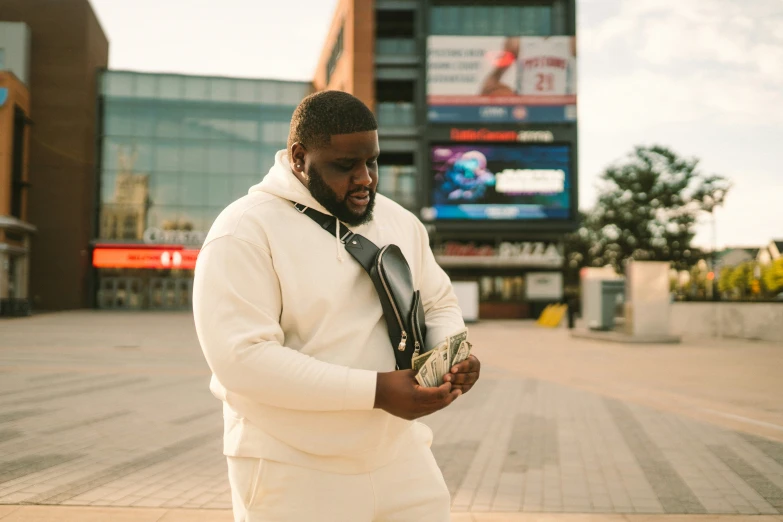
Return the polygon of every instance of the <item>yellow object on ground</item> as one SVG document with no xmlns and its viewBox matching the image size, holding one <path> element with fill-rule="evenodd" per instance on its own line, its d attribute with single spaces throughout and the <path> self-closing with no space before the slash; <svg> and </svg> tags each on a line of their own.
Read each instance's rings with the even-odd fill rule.
<svg viewBox="0 0 783 522">
<path fill-rule="evenodd" d="M 566 304 L 551 304 L 546 307 L 537 321 L 537 324 L 541 326 L 553 328 L 559 326 L 568 308 Z"/>
</svg>

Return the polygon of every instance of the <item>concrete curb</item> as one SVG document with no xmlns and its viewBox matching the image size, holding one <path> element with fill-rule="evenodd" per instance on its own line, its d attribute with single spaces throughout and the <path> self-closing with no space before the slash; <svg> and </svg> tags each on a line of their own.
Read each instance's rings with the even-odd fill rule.
<svg viewBox="0 0 783 522">
<path fill-rule="evenodd" d="M 585 339 L 605 341 L 629 344 L 677 344 L 681 343 L 681 337 L 669 335 L 643 336 L 634 336 L 615 331 L 596 331 L 584 329 L 575 329 L 570 332 L 572 337 Z"/>
<path fill-rule="evenodd" d="M 176 522 L 231 522 L 233 518 L 230 510 L 210 510 L 104 507 L 9 505 L 0 505 L 0 521 L 5 522 Z M 783 515 L 669 515 L 635 514 L 590 514 L 528 513 L 453 513 L 451 522 L 738 522 L 742 521 L 759 522 L 783 522 Z"/>
</svg>

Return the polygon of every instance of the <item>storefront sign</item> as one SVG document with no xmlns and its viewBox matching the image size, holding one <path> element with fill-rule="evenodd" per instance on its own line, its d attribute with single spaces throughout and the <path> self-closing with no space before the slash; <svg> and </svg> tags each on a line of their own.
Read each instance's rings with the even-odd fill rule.
<svg viewBox="0 0 783 522">
<path fill-rule="evenodd" d="M 447 256 L 483 256 L 492 257 L 497 255 L 495 248 L 489 245 L 478 246 L 472 243 L 467 243 L 449 242 L 444 245 L 443 254 Z"/>
<path fill-rule="evenodd" d="M 195 268 L 197 257 L 200 250 L 141 248 L 96 248 L 93 252 L 93 267 L 98 268 L 113 268 L 120 269 L 125 268 L 148 269 L 176 269 L 191 270 Z"/>
<path fill-rule="evenodd" d="M 531 272 L 526 275 L 526 296 L 528 300 L 542 300 L 553 301 L 562 299 L 563 295 L 563 274 L 559 272 Z"/>
<path fill-rule="evenodd" d="M 150 227 L 144 231 L 143 238 L 144 242 L 148 244 L 165 244 L 202 245 L 206 237 L 207 233 L 203 231 L 187 230 L 165 230 L 154 227 Z"/>
<path fill-rule="evenodd" d="M 450 139 L 454 141 L 467 142 L 533 142 L 550 143 L 554 141 L 554 135 L 552 131 L 544 130 L 524 130 L 520 131 L 512 130 L 490 130 L 485 128 L 479 129 L 464 129 L 452 128 L 450 131 Z"/>
<path fill-rule="evenodd" d="M 444 245 L 436 257 L 437 261 L 443 266 L 452 267 L 489 266 L 506 267 L 523 266 L 540 267 L 559 267 L 563 265 L 564 259 L 556 243 L 534 242 L 503 242 L 496 248 L 490 245 L 476 245 L 472 243 L 449 242 Z"/>
</svg>

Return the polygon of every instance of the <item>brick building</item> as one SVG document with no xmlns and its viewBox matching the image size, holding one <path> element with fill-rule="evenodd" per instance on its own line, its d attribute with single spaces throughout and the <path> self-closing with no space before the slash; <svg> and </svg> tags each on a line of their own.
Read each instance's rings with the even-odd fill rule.
<svg viewBox="0 0 783 522">
<path fill-rule="evenodd" d="M 38 230 L 31 238 L 29 258 L 29 292 L 26 296 L 35 308 L 44 310 L 73 309 L 88 306 L 90 301 L 89 276 L 89 245 L 92 234 L 96 190 L 97 126 L 97 73 L 108 65 L 108 41 L 88 0 L 4 0 L 0 9 L 0 22 L 22 23 L 30 31 L 25 43 L 4 50 L 6 64 L 23 63 L 30 97 L 29 161 L 25 176 L 26 220 Z"/>
</svg>

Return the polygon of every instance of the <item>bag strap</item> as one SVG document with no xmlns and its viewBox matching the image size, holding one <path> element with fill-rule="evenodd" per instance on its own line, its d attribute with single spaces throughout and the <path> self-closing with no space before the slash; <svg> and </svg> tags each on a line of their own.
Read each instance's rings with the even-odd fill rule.
<svg viewBox="0 0 783 522">
<path fill-rule="evenodd" d="M 307 206 L 294 202 L 293 205 L 298 212 L 308 216 L 333 236 L 335 236 L 336 224 L 340 224 L 339 237 L 340 241 L 345 245 L 346 250 L 355 258 L 368 274 L 371 274 L 376 257 L 380 249 L 371 241 L 363 236 L 354 233 L 335 217 L 325 214 Z"/>
</svg>

